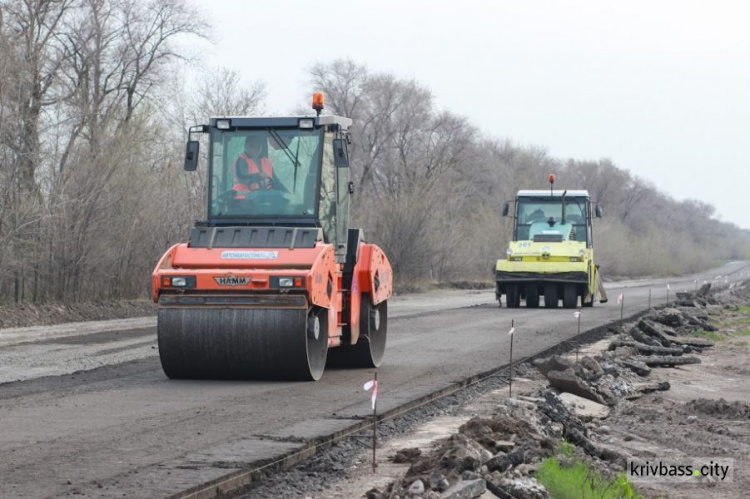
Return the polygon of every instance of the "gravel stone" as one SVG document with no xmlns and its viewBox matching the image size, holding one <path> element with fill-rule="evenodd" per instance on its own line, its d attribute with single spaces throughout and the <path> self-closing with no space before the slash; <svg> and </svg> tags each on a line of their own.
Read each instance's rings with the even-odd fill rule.
<svg viewBox="0 0 750 499">
<path fill-rule="evenodd" d="M 415 495 L 420 495 L 424 493 L 425 492 L 425 488 L 424 484 L 422 480 L 416 479 L 410 486 L 408 490 L 410 494 Z"/>
<path fill-rule="evenodd" d="M 441 499 L 475 499 L 482 495 L 486 489 L 486 482 L 482 478 L 478 479 L 465 481 L 459 481 L 448 489 L 441 495 Z"/>
</svg>

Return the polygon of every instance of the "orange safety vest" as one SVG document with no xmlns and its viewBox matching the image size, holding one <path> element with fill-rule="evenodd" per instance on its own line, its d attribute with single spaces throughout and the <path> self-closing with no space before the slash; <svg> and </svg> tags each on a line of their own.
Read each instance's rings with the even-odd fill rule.
<svg viewBox="0 0 750 499">
<path fill-rule="evenodd" d="M 268 190 L 272 189 L 273 168 L 270 160 L 266 157 L 261 158 L 261 169 L 259 169 L 257 163 L 245 154 L 241 153 L 234 161 L 232 168 L 235 180 L 233 187 L 234 190 L 240 192 L 251 192 L 262 188 Z M 253 174 L 263 173 L 262 183 L 254 182 L 247 184 L 243 183 L 237 174 L 237 163 L 240 159 L 244 160 L 248 166 L 248 173 Z M 244 194 L 239 194 L 235 195 L 235 199 L 245 199 Z"/>
</svg>

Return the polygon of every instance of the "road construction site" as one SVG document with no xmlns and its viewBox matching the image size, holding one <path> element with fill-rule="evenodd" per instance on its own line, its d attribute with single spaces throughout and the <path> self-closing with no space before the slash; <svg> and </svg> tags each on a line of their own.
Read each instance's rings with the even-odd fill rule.
<svg viewBox="0 0 750 499">
<path fill-rule="evenodd" d="M 207 497 L 248 486 L 266 472 L 277 471 L 309 459 L 336 439 L 368 427 L 372 408 L 362 384 L 372 378 L 372 369 L 328 369 L 319 382 L 225 381 L 169 380 L 159 366 L 154 317 L 47 327 L 0 330 L 0 418 L 3 422 L 0 497 Z M 379 383 L 378 407 L 382 418 L 409 410 L 507 366 L 511 320 L 515 326 L 514 355 L 518 360 L 538 355 L 561 345 L 572 348 L 579 329 L 572 310 L 498 309 L 493 291 L 448 291 L 400 296 L 389 299 L 390 332 L 385 361 L 377 370 Z M 580 332 L 618 324 L 621 310 L 614 299 L 622 293 L 626 319 L 667 300 L 667 293 L 693 289 L 705 281 L 726 287 L 749 269 L 745 262 L 734 262 L 712 271 L 679 278 L 608 283 L 610 303 L 582 310 Z"/>
<path fill-rule="evenodd" d="M 433 402 L 408 415 L 380 423 L 378 434 L 381 444 L 375 459 L 377 473 L 372 472 L 373 454 L 359 441 L 351 438 L 290 471 L 276 474 L 240 496 L 244 499 L 268 499 L 278 497 L 409 499 L 605 497 L 622 498 L 656 497 L 660 498 L 747 497 L 750 442 L 747 420 L 750 415 L 748 353 L 750 281 L 701 297 L 697 293 L 680 293 L 680 299 L 610 327 L 605 335 L 591 333 L 576 351 L 554 353 L 514 367 L 511 387 L 507 382 L 510 369 L 487 378 L 448 397 Z M 644 468 L 660 468 L 674 467 L 674 475 L 644 473 Z M 694 472 L 677 475 L 678 466 L 693 466 Z"/>
</svg>

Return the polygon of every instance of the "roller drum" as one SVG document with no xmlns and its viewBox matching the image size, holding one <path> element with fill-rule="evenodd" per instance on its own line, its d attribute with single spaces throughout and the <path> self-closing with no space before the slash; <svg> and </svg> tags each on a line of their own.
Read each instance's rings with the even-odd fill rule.
<svg viewBox="0 0 750 499">
<path fill-rule="evenodd" d="M 360 335 L 355 345 L 345 345 L 330 349 L 328 353 L 328 366 L 339 368 L 375 368 L 381 365 L 384 355 L 386 345 L 388 312 L 387 311 L 387 300 L 376 306 L 372 304 L 369 295 L 363 295 L 360 313 Z"/>
<path fill-rule="evenodd" d="M 325 367 L 328 341 L 327 327 L 320 327 L 317 337 L 308 332 L 308 314 L 306 309 L 275 308 L 161 307 L 158 313 L 158 342 L 160 358 L 164 372 L 170 378 L 205 379 L 267 379 L 290 380 L 316 380 L 320 378 Z"/>
</svg>

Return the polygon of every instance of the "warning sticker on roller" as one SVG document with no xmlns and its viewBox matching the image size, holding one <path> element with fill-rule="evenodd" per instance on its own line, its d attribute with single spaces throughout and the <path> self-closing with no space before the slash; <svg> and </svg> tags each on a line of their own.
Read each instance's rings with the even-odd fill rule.
<svg viewBox="0 0 750 499">
<path fill-rule="evenodd" d="M 224 251 L 221 255 L 221 259 L 277 259 L 278 255 L 278 251 Z"/>
</svg>

